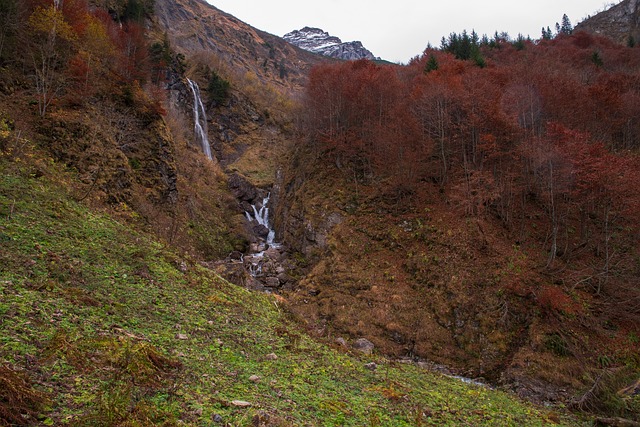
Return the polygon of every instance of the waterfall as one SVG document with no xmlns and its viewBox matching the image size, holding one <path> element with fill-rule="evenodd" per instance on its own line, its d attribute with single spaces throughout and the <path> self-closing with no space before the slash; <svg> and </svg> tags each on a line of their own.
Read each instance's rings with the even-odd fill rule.
<svg viewBox="0 0 640 427">
<path fill-rule="evenodd" d="M 258 209 L 255 204 L 251 205 L 253 213 L 245 212 L 245 215 L 250 222 L 255 222 L 268 228 L 269 230 L 268 236 L 266 240 L 267 245 L 271 247 L 275 245 L 275 230 L 270 226 L 269 221 L 269 209 L 267 205 L 270 199 L 270 193 L 268 193 L 266 197 L 263 199 L 261 207 Z"/>
<path fill-rule="evenodd" d="M 208 139 L 207 121 L 205 109 L 201 98 L 199 86 L 193 81 L 187 78 L 187 81 L 190 87 L 194 97 L 194 104 L 193 108 L 196 139 L 201 143 L 202 150 L 208 159 L 212 160 L 211 148 Z"/>
</svg>

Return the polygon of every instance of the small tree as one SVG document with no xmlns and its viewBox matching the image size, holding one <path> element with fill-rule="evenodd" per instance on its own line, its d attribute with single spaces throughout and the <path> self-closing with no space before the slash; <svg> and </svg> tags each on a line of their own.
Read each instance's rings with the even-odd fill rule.
<svg viewBox="0 0 640 427">
<path fill-rule="evenodd" d="M 427 74 L 431 72 L 432 71 L 438 70 L 439 66 L 437 59 L 433 53 L 432 52 L 429 56 L 429 57 L 425 66 L 424 73 Z"/>
<path fill-rule="evenodd" d="M 224 103 L 227 99 L 229 95 L 230 85 L 229 81 L 226 80 L 219 76 L 216 72 L 212 70 L 209 77 L 208 82 L 207 91 L 209 100 L 216 105 L 220 105 Z"/>
<path fill-rule="evenodd" d="M 635 47 L 636 44 L 635 39 L 632 35 L 628 38 L 627 42 L 627 46 L 631 48 Z"/>
<path fill-rule="evenodd" d="M 567 35 L 571 35 L 573 31 L 573 27 L 569 18 L 565 13 L 562 18 L 562 23 L 560 29 L 560 33 Z"/>
<path fill-rule="evenodd" d="M 599 52 L 598 51 L 594 51 L 591 58 L 592 62 L 598 67 L 602 67 L 604 64 L 603 60 Z"/>
<path fill-rule="evenodd" d="M 61 10 L 52 5 L 46 8 L 37 7 L 29 19 L 28 24 L 32 34 L 31 55 L 35 73 L 36 90 L 38 94 L 38 102 L 39 112 L 41 116 L 45 115 L 48 107 L 54 98 L 58 95 L 65 85 L 65 79 L 60 67 L 65 64 L 72 45 L 76 41 L 77 37 L 71 26 L 67 23 Z"/>
</svg>

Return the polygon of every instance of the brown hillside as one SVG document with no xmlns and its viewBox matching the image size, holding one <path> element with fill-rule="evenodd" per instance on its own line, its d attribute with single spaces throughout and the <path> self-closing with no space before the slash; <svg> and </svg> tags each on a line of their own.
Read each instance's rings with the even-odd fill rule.
<svg viewBox="0 0 640 427">
<path fill-rule="evenodd" d="M 199 54 L 214 55 L 227 66 L 242 73 L 250 72 L 256 75 L 263 83 L 268 82 L 282 88 L 296 90 L 301 88 L 305 81 L 308 70 L 315 64 L 328 59 L 300 49 L 286 42 L 281 38 L 256 29 L 247 24 L 201 0 L 156 0 L 155 5 L 155 19 L 160 30 L 167 32 L 174 48 L 190 58 Z"/>
</svg>

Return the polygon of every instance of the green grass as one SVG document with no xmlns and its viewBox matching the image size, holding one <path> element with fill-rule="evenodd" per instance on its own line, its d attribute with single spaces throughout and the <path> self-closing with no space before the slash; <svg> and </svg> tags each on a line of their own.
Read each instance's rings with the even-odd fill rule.
<svg viewBox="0 0 640 427">
<path fill-rule="evenodd" d="M 215 426 L 218 415 L 229 426 L 258 425 L 259 421 L 278 426 L 522 426 L 581 425 L 576 419 L 526 404 L 505 393 L 467 385 L 450 378 L 378 357 L 360 357 L 320 344 L 305 334 L 272 297 L 238 288 L 144 234 L 73 201 L 63 189 L 25 173 L 0 158 L 0 216 L 0 363 L 27 374 L 33 391 L 46 396 L 36 415 L 25 419 L 25 425 L 147 426 L 170 425 Z M 363 366 L 372 360 L 380 365 L 374 372 Z M 236 399 L 251 403 L 249 407 L 234 406 Z"/>
</svg>

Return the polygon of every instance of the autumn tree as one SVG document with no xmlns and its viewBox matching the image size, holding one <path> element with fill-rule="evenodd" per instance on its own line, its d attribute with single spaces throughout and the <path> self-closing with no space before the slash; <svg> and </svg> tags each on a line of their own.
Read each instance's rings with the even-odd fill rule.
<svg viewBox="0 0 640 427">
<path fill-rule="evenodd" d="M 30 53 L 34 69 L 34 77 L 38 99 L 38 110 L 40 115 L 44 116 L 53 99 L 62 91 L 66 84 L 66 77 L 62 70 L 72 51 L 72 47 L 77 40 L 77 35 L 66 20 L 61 10 L 54 5 L 46 7 L 38 6 L 30 17 L 28 22 L 29 28 L 33 35 L 30 40 Z"/>
</svg>

